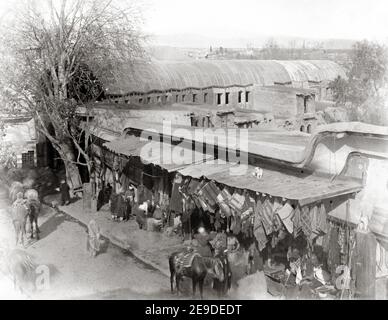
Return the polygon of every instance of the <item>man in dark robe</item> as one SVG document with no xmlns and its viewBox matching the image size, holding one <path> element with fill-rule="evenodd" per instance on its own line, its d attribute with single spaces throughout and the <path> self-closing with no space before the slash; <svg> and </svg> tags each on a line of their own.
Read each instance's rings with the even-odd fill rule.
<svg viewBox="0 0 388 320">
<path fill-rule="evenodd" d="M 69 204 L 71 200 L 70 195 L 70 188 L 67 183 L 65 179 L 62 179 L 61 182 L 60 186 L 61 198 L 61 205 L 67 205 Z"/>
<path fill-rule="evenodd" d="M 112 187 L 109 182 L 106 187 L 102 189 L 104 189 L 104 203 L 108 203 L 110 200 L 112 193 Z"/>
</svg>

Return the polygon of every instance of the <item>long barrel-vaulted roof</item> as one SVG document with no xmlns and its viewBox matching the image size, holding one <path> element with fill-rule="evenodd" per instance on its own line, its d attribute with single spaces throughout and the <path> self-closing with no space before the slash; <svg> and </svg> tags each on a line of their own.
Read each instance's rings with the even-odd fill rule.
<svg viewBox="0 0 388 320">
<path fill-rule="evenodd" d="M 124 94 L 135 92 L 163 91 L 173 89 L 216 87 L 224 87 L 238 85 L 244 86 L 249 85 L 272 85 L 276 82 L 285 83 L 293 81 L 298 82 L 332 80 L 338 76 L 345 77 L 345 72 L 339 65 L 332 61 L 324 60 L 298 60 L 292 61 L 258 60 L 198 60 L 189 62 L 155 61 L 145 63 L 138 63 L 122 68 L 120 74 L 113 79 L 108 79 L 105 83 L 108 94 Z"/>
</svg>

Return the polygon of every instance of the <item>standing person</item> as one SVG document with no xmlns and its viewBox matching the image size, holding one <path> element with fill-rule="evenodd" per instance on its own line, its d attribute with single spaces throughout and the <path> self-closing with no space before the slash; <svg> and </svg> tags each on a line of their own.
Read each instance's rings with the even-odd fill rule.
<svg viewBox="0 0 388 320">
<path fill-rule="evenodd" d="M 92 162 L 92 165 L 90 175 L 90 182 L 92 189 L 92 198 L 94 198 L 94 200 L 97 196 L 97 185 L 95 169 L 94 170 L 94 165 Z"/>
<path fill-rule="evenodd" d="M 111 198 L 112 192 L 112 187 L 110 183 L 108 183 L 106 187 L 102 189 L 104 189 L 104 204 L 109 202 Z"/>
<path fill-rule="evenodd" d="M 111 192 L 110 196 L 109 203 L 112 219 L 114 221 L 118 220 L 117 219 L 117 214 L 118 206 L 117 204 L 118 196 L 115 192 Z"/>
<path fill-rule="evenodd" d="M 138 224 L 140 229 L 142 229 L 146 230 L 147 224 L 147 220 L 148 204 L 149 203 L 145 202 L 144 203 L 140 205 L 135 209 L 136 221 Z"/>
<path fill-rule="evenodd" d="M 98 185 L 98 190 L 99 190 L 97 198 L 97 211 L 98 211 L 102 208 L 105 203 L 105 191 L 102 187 L 101 181 Z"/>
<path fill-rule="evenodd" d="M 198 229 L 198 233 L 193 237 L 197 240 L 198 244 L 198 245 L 197 249 L 200 254 L 201 255 L 205 257 L 212 257 L 213 255 L 213 248 L 210 242 L 210 236 L 208 232 L 207 232 L 203 226 Z"/>
<path fill-rule="evenodd" d="M 70 195 L 70 188 L 67 183 L 66 180 L 67 179 L 62 179 L 60 184 L 61 200 L 61 205 L 67 205 L 69 204 L 71 200 Z"/>
<path fill-rule="evenodd" d="M 121 188 L 120 188 L 116 198 L 117 204 L 116 213 L 119 220 L 119 221 L 123 221 L 125 219 L 126 215 L 126 204 L 125 195 L 122 190 Z"/>
<path fill-rule="evenodd" d="M 125 221 L 129 221 L 130 217 L 132 213 L 132 209 L 134 205 L 135 195 L 134 189 L 131 185 L 125 194 L 125 205 L 126 203 L 125 212 Z"/>
<path fill-rule="evenodd" d="M 100 230 L 95 220 L 91 220 L 88 225 L 88 233 L 87 246 L 87 250 L 91 255 L 92 257 L 96 257 L 100 250 Z"/>
</svg>

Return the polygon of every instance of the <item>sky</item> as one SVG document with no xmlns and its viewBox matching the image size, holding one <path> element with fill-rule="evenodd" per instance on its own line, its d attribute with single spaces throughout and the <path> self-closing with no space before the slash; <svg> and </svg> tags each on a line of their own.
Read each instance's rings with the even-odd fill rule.
<svg viewBox="0 0 388 320">
<path fill-rule="evenodd" d="M 157 35 L 192 34 L 213 37 L 227 38 L 232 37 L 273 36 L 287 36 L 320 39 L 330 38 L 359 40 L 357 39 L 384 40 L 388 39 L 388 0 L 382 0 L 116 0 L 123 2 L 140 1 L 144 15 L 144 21 L 143 30 L 150 34 Z M 13 7 L 14 0 L 0 0 L 0 19 L 6 14 L 8 9 Z"/>
<path fill-rule="evenodd" d="M 388 0 L 382 0 L 143 0 L 145 4 L 145 21 L 144 30 L 152 34 L 160 34 L 164 35 L 182 33 L 197 34 L 215 37 L 228 37 L 261 35 L 278 36 L 287 36 L 313 38 L 367 39 L 376 40 L 388 38 Z"/>
</svg>

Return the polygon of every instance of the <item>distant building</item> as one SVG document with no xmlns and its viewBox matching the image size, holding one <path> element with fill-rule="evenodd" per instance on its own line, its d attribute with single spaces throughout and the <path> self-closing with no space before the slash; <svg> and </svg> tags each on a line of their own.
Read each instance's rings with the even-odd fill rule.
<svg viewBox="0 0 388 320">
<path fill-rule="evenodd" d="M 30 116 L 26 115 L 12 117 L 4 116 L 0 118 L 4 123 L 4 129 L 3 131 L 4 135 L 2 138 L 5 143 L 12 143 L 12 153 L 14 153 L 16 157 L 16 164 L 18 168 L 29 168 L 37 166 L 37 136 L 34 119 Z"/>
<path fill-rule="evenodd" d="M 314 101 L 331 100 L 329 82 L 339 76 L 346 78 L 343 68 L 331 61 L 321 60 L 304 60 L 286 61 L 264 60 L 200 60 L 187 62 L 153 62 L 149 64 L 138 64 L 123 72 L 123 76 L 111 81 L 105 81 L 108 102 L 119 104 L 156 105 L 191 104 L 211 105 L 214 111 L 221 111 L 226 108 L 232 108 L 262 111 L 264 102 L 268 110 L 280 119 L 291 117 L 294 126 L 302 131 L 310 133 L 315 125 L 314 107 L 308 112 L 301 111 L 305 104 L 313 105 Z"/>
</svg>

